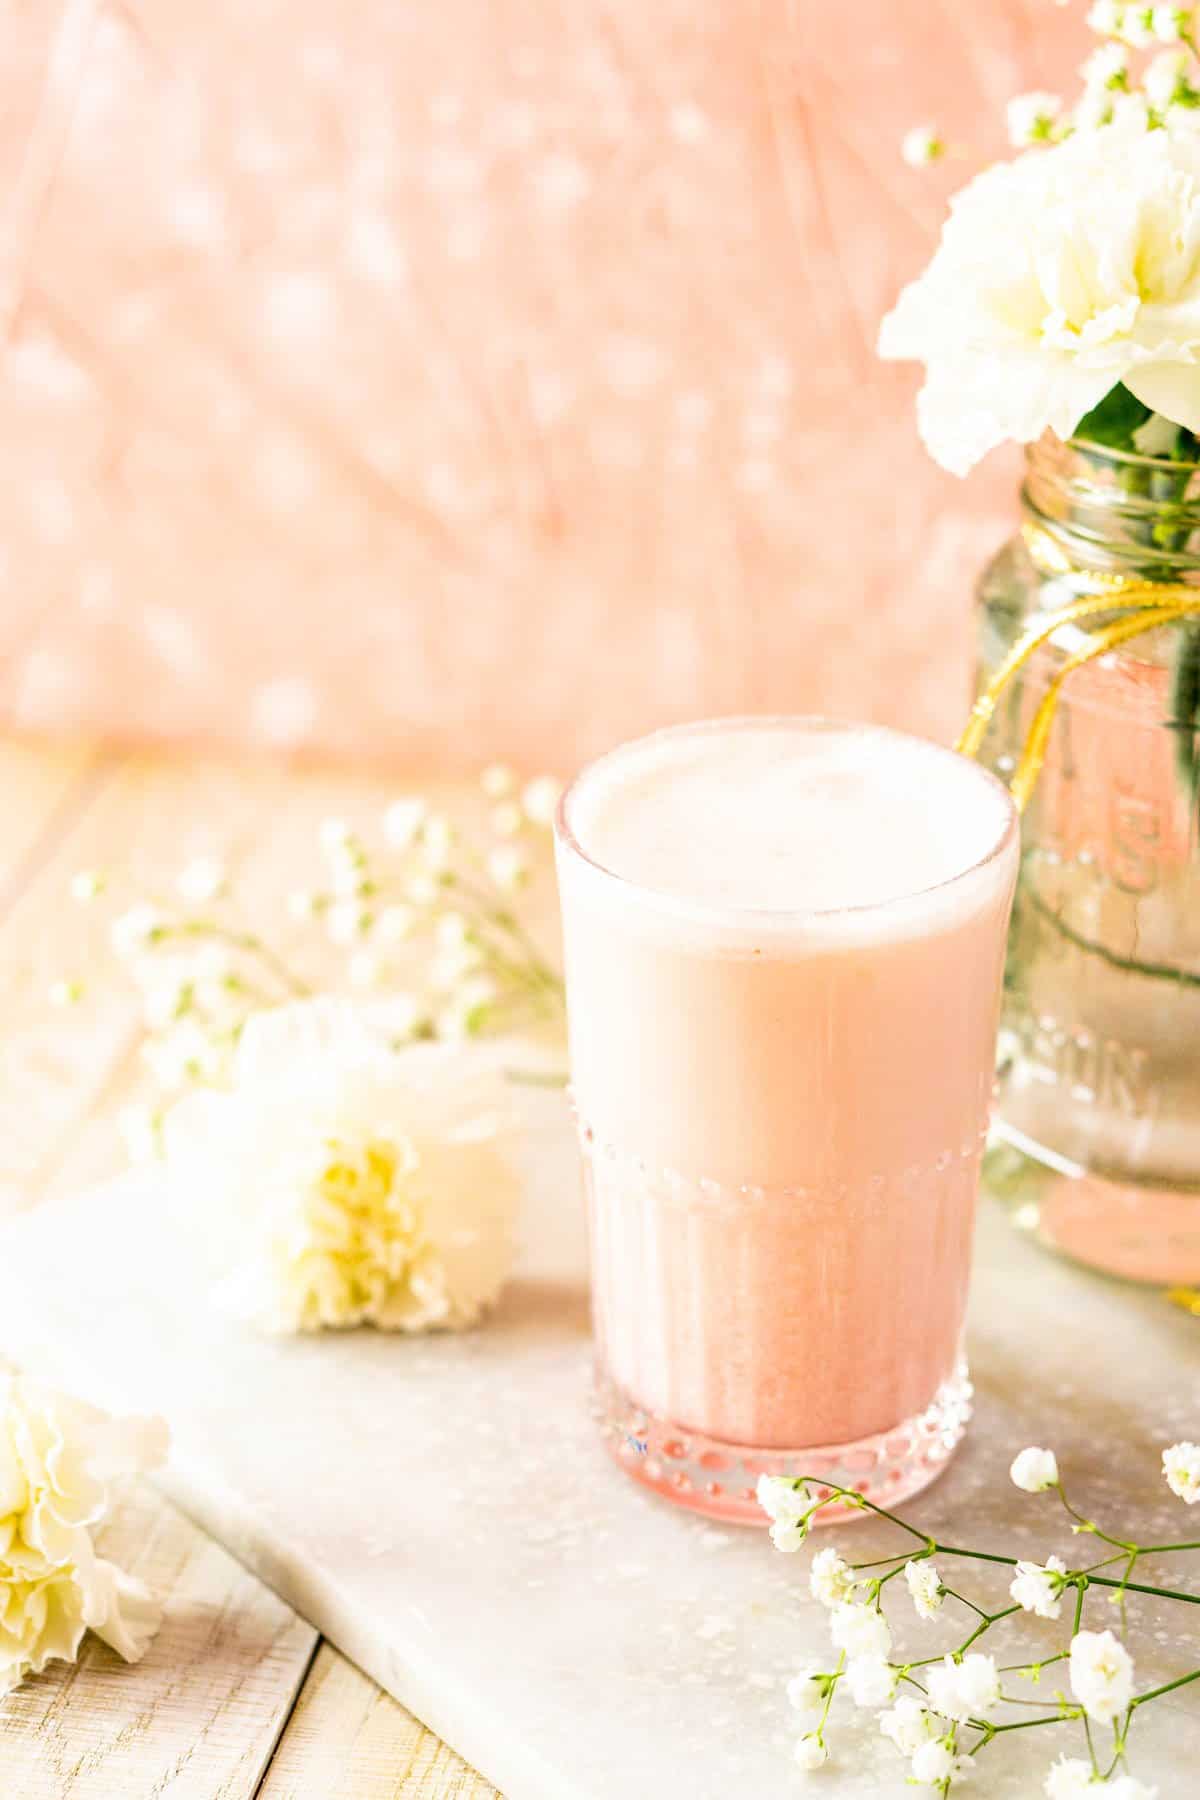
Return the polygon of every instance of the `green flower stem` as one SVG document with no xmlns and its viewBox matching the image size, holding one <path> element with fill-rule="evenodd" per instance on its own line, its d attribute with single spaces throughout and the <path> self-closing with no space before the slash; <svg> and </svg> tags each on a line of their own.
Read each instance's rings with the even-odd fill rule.
<svg viewBox="0 0 1200 1800">
<path fill-rule="evenodd" d="M 311 996 L 310 987 L 293 973 L 279 955 L 257 934 L 224 926 L 218 923 L 204 920 L 194 920 L 176 924 L 156 926 L 153 936 L 155 943 L 171 937 L 202 938 L 222 942 L 237 950 L 256 957 L 293 996 L 303 998 Z"/>
<path fill-rule="evenodd" d="M 1200 1679 L 1200 1667 L 1191 1672 L 1135 1697 L 1130 1704 L 1129 1711 L 1131 1715 L 1134 1709 L 1150 1701 Z"/>
</svg>

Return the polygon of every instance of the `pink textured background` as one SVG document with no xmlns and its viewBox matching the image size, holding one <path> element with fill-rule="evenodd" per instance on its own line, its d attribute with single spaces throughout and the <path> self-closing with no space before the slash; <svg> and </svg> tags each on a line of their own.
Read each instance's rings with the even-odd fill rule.
<svg viewBox="0 0 1200 1800">
<path fill-rule="evenodd" d="M 1012 464 L 1002 459 L 964 486 L 927 465 L 912 427 L 913 370 L 882 369 L 872 355 L 877 319 L 931 247 L 944 196 L 969 165 L 922 177 L 900 164 L 898 138 L 924 116 L 993 151 L 1003 99 L 1083 54 L 1079 5 L 1064 15 L 1045 0 L 561 0 L 129 0 L 27 0 L 5 18 L 0 107 L 0 712 L 11 725 L 461 763 L 493 751 L 562 766 L 629 731 L 697 712 L 763 707 L 857 713 L 945 735 L 959 721 L 968 672 L 968 581 L 1010 519 Z"/>
</svg>

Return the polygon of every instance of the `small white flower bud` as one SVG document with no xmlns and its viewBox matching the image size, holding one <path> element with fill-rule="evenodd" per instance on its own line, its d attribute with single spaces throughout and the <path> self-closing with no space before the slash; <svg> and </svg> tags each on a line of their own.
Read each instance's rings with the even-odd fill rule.
<svg viewBox="0 0 1200 1800">
<path fill-rule="evenodd" d="M 92 870 L 78 871 L 72 878 L 70 884 L 70 892 L 73 899 L 82 904 L 87 904 L 96 899 L 105 889 L 105 878 L 99 872 Z"/>
<path fill-rule="evenodd" d="M 1018 1488 L 1029 1493 L 1039 1493 L 1058 1485 L 1059 1475 L 1056 1457 L 1052 1451 L 1035 1447 L 1028 1447 L 1020 1452 L 1011 1465 L 1010 1478 Z"/>
<path fill-rule="evenodd" d="M 76 979 L 61 979 L 54 982 L 49 989 L 49 1001 L 52 1006 L 62 1009 L 72 1007 L 80 1001 L 84 992 L 82 984 Z"/>
<path fill-rule="evenodd" d="M 498 887 L 504 890 L 516 889 L 528 879 L 530 868 L 528 860 L 514 845 L 502 845 L 496 847 L 488 854 L 486 866 L 490 880 Z"/>
<path fill-rule="evenodd" d="M 1187 1441 L 1177 1443 L 1163 1452 L 1162 1461 L 1164 1476 L 1171 1491 L 1190 1506 L 1200 1501 L 1200 1445 Z"/>
<path fill-rule="evenodd" d="M 514 801 L 505 801 L 492 809 L 489 823 L 494 834 L 501 837 L 511 837 L 519 833 L 525 819 L 520 805 Z"/>
<path fill-rule="evenodd" d="M 536 778 L 527 784 L 522 795 L 522 804 L 525 815 L 533 824 L 549 828 L 553 825 L 563 785 L 553 776 L 544 775 Z"/>
<path fill-rule="evenodd" d="M 400 799 L 392 803 L 384 813 L 383 824 L 385 838 L 392 847 L 401 851 L 410 847 L 422 825 L 427 813 L 427 803 L 420 797 L 414 796 Z"/>
<path fill-rule="evenodd" d="M 1015 147 L 1027 147 L 1036 143 L 1049 141 L 1053 136 L 1062 108 L 1061 97 L 1048 92 L 1034 91 L 1014 97 L 1008 104 L 1006 116 L 1010 141 Z"/>
<path fill-rule="evenodd" d="M 928 166 L 944 156 L 946 148 L 944 141 L 933 125 L 923 125 L 910 129 L 901 140 L 901 156 L 905 163 L 912 167 Z"/>
<path fill-rule="evenodd" d="M 483 770 L 480 779 L 480 786 L 485 796 L 493 800 L 501 800 L 513 792 L 516 778 L 512 769 L 502 764 L 492 764 Z"/>
<path fill-rule="evenodd" d="M 327 818 L 321 822 L 318 831 L 318 841 L 321 849 L 326 856 L 333 856 L 343 849 L 351 841 L 352 834 L 347 823 L 339 818 Z"/>
<path fill-rule="evenodd" d="M 203 857 L 194 859 L 181 870 L 177 878 L 176 887 L 182 898 L 191 905 L 202 906 L 216 899 L 225 890 L 227 878 L 224 865 L 214 858 Z"/>
<path fill-rule="evenodd" d="M 1145 94 L 1151 105 L 1159 112 L 1164 112 L 1179 100 L 1190 93 L 1188 77 L 1191 64 L 1191 54 L 1185 50 L 1164 50 L 1151 59 L 1145 70 L 1143 79 Z"/>
<path fill-rule="evenodd" d="M 822 1738 L 815 1734 L 807 1734 L 797 1741 L 794 1751 L 794 1759 L 799 1768 L 806 1773 L 814 1772 L 822 1767 L 828 1760 L 828 1750 Z"/>
</svg>

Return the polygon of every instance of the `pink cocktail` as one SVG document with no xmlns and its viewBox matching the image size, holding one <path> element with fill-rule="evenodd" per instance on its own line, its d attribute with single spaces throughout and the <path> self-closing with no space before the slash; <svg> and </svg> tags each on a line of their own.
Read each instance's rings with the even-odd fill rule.
<svg viewBox="0 0 1200 1800">
<path fill-rule="evenodd" d="M 884 729 L 767 718 L 719 721 L 667 731 L 625 746 L 588 767 L 564 796 L 558 830 L 573 1082 L 589 1199 L 598 1392 L 609 1441 L 628 1472 L 686 1505 L 721 1516 L 754 1518 L 757 1475 L 806 1471 L 894 1500 L 925 1485 L 951 1454 L 970 1412 L 962 1339 L 979 1162 L 989 1109 L 1004 943 L 1018 854 L 1016 810 L 997 780 L 956 754 Z"/>
</svg>

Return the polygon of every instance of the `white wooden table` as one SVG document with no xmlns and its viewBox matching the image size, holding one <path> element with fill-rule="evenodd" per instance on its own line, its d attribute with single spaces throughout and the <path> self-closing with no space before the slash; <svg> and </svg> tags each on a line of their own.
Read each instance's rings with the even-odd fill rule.
<svg viewBox="0 0 1200 1800">
<path fill-rule="evenodd" d="M 79 868 L 129 869 L 144 886 L 162 889 L 187 856 L 222 854 L 249 899 L 312 880 L 316 824 L 327 815 L 372 819 L 400 789 L 397 780 L 0 741 L 0 1214 L 114 1173 L 124 1161 L 114 1115 L 141 1084 L 138 1002 L 101 952 L 99 921 L 69 898 L 69 879 Z M 346 1661 L 302 1619 L 147 1485 L 130 1494 L 104 1535 L 103 1550 L 166 1597 L 165 1623 L 144 1663 L 132 1669 L 90 1638 L 76 1667 L 57 1665 L 0 1702 L 0 1795 L 15 1800 L 478 1800 L 496 1792 L 415 1719 Z M 63 1013 L 49 1007 L 48 991 L 55 979 L 83 975 L 89 983 L 86 1003 Z"/>
</svg>

